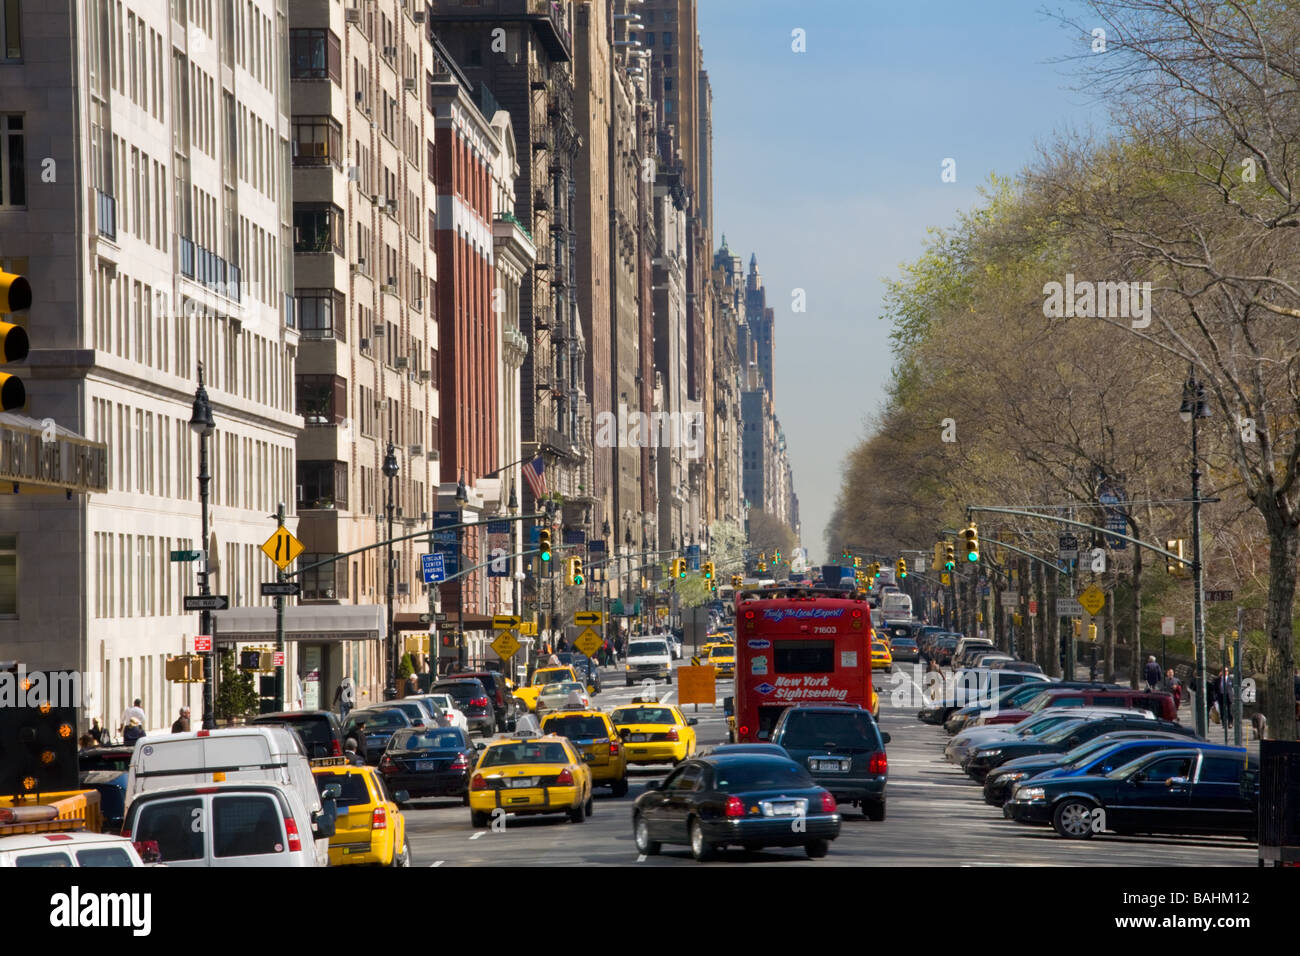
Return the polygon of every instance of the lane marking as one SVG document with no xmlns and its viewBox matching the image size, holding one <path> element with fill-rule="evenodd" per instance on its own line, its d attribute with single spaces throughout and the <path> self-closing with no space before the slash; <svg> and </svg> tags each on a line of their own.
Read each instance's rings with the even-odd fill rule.
<svg viewBox="0 0 1300 956">
<path fill-rule="evenodd" d="M 675 689 L 671 689 L 664 697 L 660 699 L 659 704 L 666 704 L 669 700 L 675 693 Z"/>
<path fill-rule="evenodd" d="M 487 831 L 477 831 L 468 838 L 471 840 L 475 840 L 483 836 Z"/>
<path fill-rule="evenodd" d="M 430 868 L 437 867 L 442 865 L 444 861 L 443 860 L 439 860 L 430 864 Z"/>
<path fill-rule="evenodd" d="M 641 863 L 645 861 L 647 857 L 644 853 L 637 856 L 637 863 Z"/>
</svg>

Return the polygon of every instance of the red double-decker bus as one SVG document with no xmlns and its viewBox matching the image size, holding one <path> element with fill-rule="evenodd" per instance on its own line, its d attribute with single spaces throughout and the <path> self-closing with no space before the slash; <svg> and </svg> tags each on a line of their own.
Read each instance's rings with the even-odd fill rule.
<svg viewBox="0 0 1300 956">
<path fill-rule="evenodd" d="M 767 741 L 782 712 L 793 703 L 834 703 L 857 704 L 878 716 L 878 697 L 872 686 L 871 645 L 873 634 L 870 606 L 865 596 L 852 592 L 803 587 L 745 589 L 737 593 L 735 634 L 736 656 L 735 695 L 730 738 L 737 743 Z"/>
</svg>

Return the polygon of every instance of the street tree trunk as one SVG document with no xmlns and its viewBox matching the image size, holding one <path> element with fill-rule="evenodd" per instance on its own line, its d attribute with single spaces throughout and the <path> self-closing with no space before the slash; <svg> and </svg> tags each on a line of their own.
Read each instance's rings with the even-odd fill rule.
<svg viewBox="0 0 1300 956">
<path fill-rule="evenodd" d="M 1033 660 L 1043 668 L 1045 673 L 1051 673 L 1046 667 L 1046 623 L 1047 619 L 1046 580 L 1044 565 L 1035 562 L 1034 570 L 1035 590 L 1037 597 L 1037 612 L 1034 616 L 1034 633 Z"/>
<path fill-rule="evenodd" d="M 1266 660 L 1266 687 L 1261 700 L 1263 711 L 1267 719 L 1270 739 L 1295 740 L 1297 735 L 1293 676 L 1295 669 L 1292 620 L 1297 571 L 1300 565 L 1300 529 L 1293 523 L 1284 521 L 1273 509 L 1267 509 L 1264 515 L 1269 530 L 1270 548 L 1269 552 L 1270 580 L 1267 609 L 1268 650 Z"/>
<path fill-rule="evenodd" d="M 1139 688 L 1140 670 L 1142 657 L 1141 632 L 1142 591 L 1141 582 L 1143 547 L 1133 545 L 1133 565 L 1131 583 L 1133 594 L 1132 625 L 1132 637 L 1130 643 L 1129 679 L 1131 688 L 1135 689 Z M 1134 539 L 1141 540 L 1140 530 L 1136 520 L 1131 515 L 1125 515 Z"/>
<path fill-rule="evenodd" d="M 1111 570 L 1112 584 L 1107 600 L 1105 612 L 1106 629 L 1104 675 L 1104 680 L 1108 683 L 1114 683 L 1116 667 L 1115 655 L 1117 643 L 1116 624 L 1117 618 L 1115 604 L 1116 585 L 1119 577 L 1117 570 Z"/>
<path fill-rule="evenodd" d="M 1044 631 L 1046 661 L 1040 662 L 1048 676 L 1060 677 L 1062 672 L 1060 661 L 1060 622 L 1057 616 L 1057 600 L 1059 571 L 1053 568 L 1045 574 L 1046 619 Z"/>
</svg>

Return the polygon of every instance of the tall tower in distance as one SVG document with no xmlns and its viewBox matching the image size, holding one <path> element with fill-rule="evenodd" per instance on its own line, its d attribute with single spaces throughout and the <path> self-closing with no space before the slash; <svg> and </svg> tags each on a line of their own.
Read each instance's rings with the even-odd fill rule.
<svg viewBox="0 0 1300 956">
<path fill-rule="evenodd" d="M 758 364 L 762 375 L 764 388 L 770 398 L 774 396 L 773 363 L 774 333 L 774 310 L 766 306 L 766 293 L 757 264 L 756 254 L 752 252 L 746 281 L 745 304 L 745 318 L 749 333 L 750 342 L 756 347 Z"/>
</svg>

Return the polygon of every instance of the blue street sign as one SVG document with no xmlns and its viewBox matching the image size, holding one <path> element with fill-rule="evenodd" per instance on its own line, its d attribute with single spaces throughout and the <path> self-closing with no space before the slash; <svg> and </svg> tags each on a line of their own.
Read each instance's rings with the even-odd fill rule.
<svg viewBox="0 0 1300 956">
<path fill-rule="evenodd" d="M 509 535 L 511 530 L 511 522 L 507 520 L 501 520 L 499 521 L 490 521 L 486 526 L 488 534 L 503 535 Z"/>
<path fill-rule="evenodd" d="M 695 571 L 700 570 L 701 556 L 701 547 L 698 545 L 688 545 L 685 552 L 687 562 L 690 570 Z"/>
<path fill-rule="evenodd" d="M 540 543 L 540 527 L 535 525 L 529 528 L 529 535 L 528 540 L 531 547 L 535 548 Z"/>
<path fill-rule="evenodd" d="M 584 543 L 586 539 L 585 532 L 580 529 L 570 529 L 566 528 L 563 532 L 563 536 L 562 540 L 565 545 L 580 545 Z"/>
<path fill-rule="evenodd" d="M 1127 534 L 1127 523 L 1123 511 L 1117 508 L 1108 507 L 1104 509 L 1105 515 L 1105 526 L 1108 531 L 1120 534 Z M 1099 502 L 1104 505 L 1110 505 L 1115 504 L 1124 499 L 1114 490 L 1108 489 L 1099 494 Z M 1127 548 L 1127 543 L 1124 539 L 1108 535 L 1108 543 L 1113 550 L 1122 550 Z"/>
<path fill-rule="evenodd" d="M 446 579 L 446 568 L 444 562 L 444 555 L 439 553 L 421 555 L 421 563 L 424 583 L 428 584 L 442 581 Z"/>
<path fill-rule="evenodd" d="M 433 537 L 436 549 L 440 551 L 446 551 L 448 545 L 453 551 L 457 542 L 457 529 L 445 530 L 437 530 L 450 525 L 456 525 L 460 523 L 460 514 L 455 511 L 439 511 L 434 513 L 433 529 L 434 527 Z"/>
<path fill-rule="evenodd" d="M 604 540 L 593 540 L 589 542 L 588 548 L 592 555 L 602 554 L 606 553 L 606 545 Z"/>
</svg>

